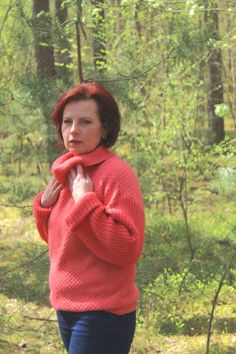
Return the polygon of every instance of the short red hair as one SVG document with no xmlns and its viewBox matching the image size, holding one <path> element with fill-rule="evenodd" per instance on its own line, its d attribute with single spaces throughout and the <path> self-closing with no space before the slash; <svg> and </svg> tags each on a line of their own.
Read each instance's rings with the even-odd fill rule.
<svg viewBox="0 0 236 354">
<path fill-rule="evenodd" d="M 101 140 L 101 145 L 108 147 L 112 146 L 116 142 L 120 129 L 120 114 L 118 106 L 112 94 L 99 83 L 93 82 L 95 83 L 83 83 L 67 91 L 58 101 L 53 111 L 52 115 L 54 123 L 59 134 L 62 139 L 62 134 L 61 130 L 64 108 L 69 102 L 74 101 L 93 99 L 96 103 L 98 108 L 98 114 L 102 125 L 106 130 L 106 138 Z"/>
</svg>

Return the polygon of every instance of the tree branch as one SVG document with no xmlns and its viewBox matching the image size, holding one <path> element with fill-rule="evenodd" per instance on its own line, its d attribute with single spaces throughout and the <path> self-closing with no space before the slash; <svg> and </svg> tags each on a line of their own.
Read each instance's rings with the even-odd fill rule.
<svg viewBox="0 0 236 354">
<path fill-rule="evenodd" d="M 35 262 L 41 257 L 48 252 L 47 248 L 46 250 L 40 253 L 39 255 L 32 259 L 27 262 L 23 263 L 22 263 L 19 265 L 10 269 L 4 273 L 0 274 L 0 276 L 4 276 L 20 268 L 28 266 L 34 263 Z"/>
<path fill-rule="evenodd" d="M 13 6 L 12 3 L 14 1 L 10 0 L 7 11 L 6 11 L 5 15 L 1 24 L 0 31 L 0 37 L 1 39 L 2 32 L 4 28 L 4 26 L 7 20 L 9 13 L 11 10 Z"/>
<path fill-rule="evenodd" d="M 75 22 L 76 30 L 76 34 L 77 52 L 77 66 L 79 75 L 80 83 L 83 83 L 84 81 L 82 65 L 81 50 L 81 41 L 80 28 L 80 24 L 78 18 Z"/>
<path fill-rule="evenodd" d="M 99 79 L 93 78 L 95 79 L 88 79 L 84 81 L 86 82 L 94 82 L 92 81 L 101 82 L 111 82 L 124 81 L 135 80 L 146 74 L 151 71 L 158 66 L 164 62 L 165 62 L 168 60 L 174 58 L 169 55 L 177 48 L 175 48 L 171 50 L 167 57 L 166 57 L 157 63 L 153 65 L 149 68 L 142 72 L 137 74 L 133 74 L 126 76 L 119 77 L 108 79 Z"/>
<path fill-rule="evenodd" d="M 209 323 L 208 328 L 207 339 L 206 350 L 205 354 L 209 354 L 210 352 L 210 341 L 212 333 L 212 325 L 214 317 L 214 314 L 217 303 L 218 298 L 222 287 L 225 279 L 228 273 L 233 261 L 235 254 L 235 252 L 232 257 L 230 262 L 227 265 L 221 278 L 217 289 L 214 296 L 212 303 L 212 309 L 210 315 Z"/>
<path fill-rule="evenodd" d="M 48 318 L 41 318 L 33 317 L 25 315 L 23 317 L 26 319 L 39 321 L 52 322 L 57 322 L 57 320 L 55 320 Z"/>
<path fill-rule="evenodd" d="M 32 205 L 21 205 L 23 206 L 18 205 L 4 204 L 0 204 L 0 207 L 15 208 L 23 209 L 26 208 L 32 208 Z"/>
</svg>

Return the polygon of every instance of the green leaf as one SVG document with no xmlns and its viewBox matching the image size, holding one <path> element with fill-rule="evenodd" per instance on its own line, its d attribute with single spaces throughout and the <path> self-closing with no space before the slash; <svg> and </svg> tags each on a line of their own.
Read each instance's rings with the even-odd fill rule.
<svg viewBox="0 0 236 354">
<path fill-rule="evenodd" d="M 48 47 L 50 45 L 48 43 L 44 42 L 40 42 L 39 45 L 43 47 Z"/>
<path fill-rule="evenodd" d="M 216 104 L 215 107 L 215 114 L 217 117 L 222 118 L 227 114 L 228 110 L 227 104 L 226 106 L 223 102 L 222 104 Z"/>
</svg>

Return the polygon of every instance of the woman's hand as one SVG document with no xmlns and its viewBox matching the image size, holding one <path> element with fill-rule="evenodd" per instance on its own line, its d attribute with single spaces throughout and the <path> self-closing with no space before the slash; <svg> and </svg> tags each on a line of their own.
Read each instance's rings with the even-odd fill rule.
<svg viewBox="0 0 236 354">
<path fill-rule="evenodd" d="M 70 170 L 68 175 L 69 185 L 74 201 L 76 202 L 83 196 L 87 193 L 93 191 L 93 183 L 90 177 L 86 175 L 85 176 L 82 168 L 81 165 L 78 165 L 75 172 L 74 168 Z"/>
<path fill-rule="evenodd" d="M 48 208 L 53 206 L 56 202 L 58 198 L 63 187 L 62 186 L 55 178 L 52 178 L 49 182 L 46 188 L 43 193 L 41 198 L 40 205 L 44 208 Z"/>
</svg>

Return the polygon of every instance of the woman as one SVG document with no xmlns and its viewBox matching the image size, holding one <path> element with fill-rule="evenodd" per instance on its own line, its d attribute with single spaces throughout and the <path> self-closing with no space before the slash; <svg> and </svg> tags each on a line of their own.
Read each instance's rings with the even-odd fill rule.
<svg viewBox="0 0 236 354">
<path fill-rule="evenodd" d="M 53 112 L 54 123 L 67 151 L 64 155 L 58 158 L 52 165 L 52 178 L 45 190 L 37 195 L 34 201 L 34 214 L 38 230 L 43 240 L 48 243 L 50 262 L 50 302 L 57 312 L 60 333 L 66 349 L 71 354 L 124 354 L 129 353 L 135 330 L 135 311 L 139 294 L 135 284 L 136 264 L 142 252 L 144 235 L 144 212 L 140 188 L 135 174 L 129 165 L 108 149 L 115 143 L 120 129 L 120 114 L 116 101 L 106 89 L 97 83 L 84 83 L 68 91 L 58 102 Z"/>
</svg>

